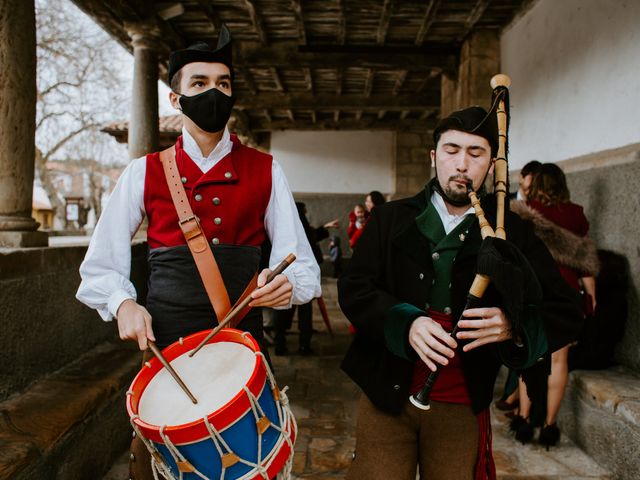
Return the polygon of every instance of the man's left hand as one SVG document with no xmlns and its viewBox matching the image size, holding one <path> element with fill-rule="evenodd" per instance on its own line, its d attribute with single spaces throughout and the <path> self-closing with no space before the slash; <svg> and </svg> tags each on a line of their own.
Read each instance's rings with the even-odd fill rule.
<svg viewBox="0 0 640 480">
<path fill-rule="evenodd" d="M 249 305 L 252 307 L 264 306 L 262 307 L 275 307 L 288 306 L 292 295 L 292 285 L 284 274 L 279 274 L 269 283 L 265 285 L 267 277 L 271 272 L 271 269 L 264 269 L 258 276 L 257 284 L 258 288 L 251 295 L 254 300 Z"/>
<path fill-rule="evenodd" d="M 505 314 L 500 308 L 491 307 L 489 308 L 477 308 L 465 310 L 462 316 L 470 319 L 461 319 L 458 323 L 459 328 L 465 330 L 458 332 L 456 338 L 463 340 L 473 340 L 464 346 L 462 350 L 466 352 L 478 347 L 486 344 L 505 341 L 512 338 L 512 326 L 510 321 Z"/>
</svg>

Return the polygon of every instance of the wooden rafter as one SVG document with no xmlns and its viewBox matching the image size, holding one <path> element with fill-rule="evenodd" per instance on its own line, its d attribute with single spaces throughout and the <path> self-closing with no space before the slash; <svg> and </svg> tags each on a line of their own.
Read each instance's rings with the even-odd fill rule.
<svg viewBox="0 0 640 480">
<path fill-rule="evenodd" d="M 401 112 L 400 118 L 401 120 L 405 120 L 406 118 L 410 113 L 410 111 L 409 110 L 405 110 Z"/>
<path fill-rule="evenodd" d="M 251 123 L 249 118 L 247 114 L 243 111 L 235 108 L 232 114 L 233 124 L 233 130 L 237 133 L 244 136 L 248 139 L 249 143 L 254 146 L 258 144 L 257 139 L 254 132 L 251 128 Z"/>
<path fill-rule="evenodd" d="M 337 45 L 344 45 L 346 38 L 346 14 L 345 9 L 344 0 L 337 0 L 338 9 L 339 15 L 338 32 L 337 37 Z"/>
<path fill-rule="evenodd" d="M 297 42 L 285 42 L 273 43 L 267 46 L 262 46 L 253 42 L 238 42 L 234 48 L 234 66 L 245 66 L 253 68 L 268 68 L 272 67 L 283 68 L 317 68 L 320 64 L 324 68 L 346 68 L 409 69 L 413 71 L 429 71 L 435 67 L 452 71 L 457 68 L 459 48 L 446 46 L 436 48 L 398 47 L 387 47 L 383 46 L 373 49 L 369 48 L 331 45 L 321 45 L 309 46 L 301 48 Z"/>
<path fill-rule="evenodd" d="M 311 114 L 312 119 L 312 123 L 317 123 L 317 116 L 315 111 L 312 111 Z"/>
<path fill-rule="evenodd" d="M 392 95 L 396 96 L 397 95 L 398 95 L 408 75 L 408 70 L 400 70 L 396 79 L 396 81 L 392 90 Z"/>
<path fill-rule="evenodd" d="M 426 120 L 437 112 L 437 109 L 425 109 L 421 115 L 420 114 L 420 119 L 422 120 Z"/>
<path fill-rule="evenodd" d="M 428 74 L 427 74 L 422 82 L 418 87 L 416 90 L 416 94 L 420 94 L 421 93 L 426 89 L 433 79 L 442 73 L 439 69 L 434 69 Z"/>
<path fill-rule="evenodd" d="M 439 6 L 442 0 L 429 0 L 429 4 L 427 5 L 425 13 L 415 41 L 416 46 L 422 46 L 422 45 L 430 27 L 434 20 Z"/>
<path fill-rule="evenodd" d="M 247 9 L 250 16 L 252 22 L 262 45 L 267 45 L 268 42 L 266 32 L 263 26 L 261 18 L 258 14 L 255 7 L 253 0 L 245 0 L 245 5 Z"/>
<path fill-rule="evenodd" d="M 207 18 L 212 24 L 216 32 L 220 32 L 222 21 L 217 13 L 206 0 L 197 0 L 197 2 Z"/>
<path fill-rule="evenodd" d="M 358 123 L 361 119 L 363 114 L 363 111 L 361 110 L 357 110 L 355 113 L 355 118 Z"/>
<path fill-rule="evenodd" d="M 265 118 L 268 122 L 271 122 L 272 120 L 272 118 L 268 109 L 263 109 L 263 114 Z"/>
<path fill-rule="evenodd" d="M 340 110 L 336 110 L 335 109 L 333 119 L 334 117 L 334 122 L 339 122 L 340 116 Z"/>
<path fill-rule="evenodd" d="M 375 70 L 371 69 L 369 69 L 367 75 L 366 82 L 365 80 L 364 96 L 368 98 L 369 96 L 370 98 L 373 88 L 375 74 Z"/>
<path fill-rule="evenodd" d="M 342 93 L 343 86 L 342 77 L 342 69 L 338 68 L 336 72 L 336 95 L 341 95 Z"/>
<path fill-rule="evenodd" d="M 418 130 L 428 133 L 434 128 L 436 122 L 432 119 L 425 120 L 411 119 L 401 120 L 393 118 L 387 118 L 380 120 L 375 116 L 363 118 L 341 118 L 337 121 L 334 119 L 319 119 L 314 123 L 310 120 L 299 120 L 295 121 L 287 120 L 275 120 L 271 122 L 253 121 L 252 128 L 254 132 L 281 130 L 313 130 L 317 131 L 330 130 L 351 130 L 358 129 L 381 130 Z"/>
<path fill-rule="evenodd" d="M 253 76 L 249 70 L 250 69 L 243 67 L 236 69 L 242 76 L 251 94 L 251 95 L 255 95 L 259 92 L 256 85 Z"/>
<path fill-rule="evenodd" d="M 391 111 L 414 110 L 421 110 L 425 108 L 437 108 L 440 104 L 440 94 L 438 89 L 424 91 L 421 95 L 410 94 L 400 95 L 394 97 L 386 94 L 377 94 L 367 97 L 363 95 L 351 94 L 338 95 L 318 92 L 314 94 L 307 92 L 263 92 L 255 96 L 244 96 L 237 99 L 236 106 L 245 109 L 286 109 L 315 110 L 319 108 L 330 110 L 353 111 L 361 110 L 366 111 L 377 111 L 382 109 Z"/>
<path fill-rule="evenodd" d="M 291 122 L 295 122 L 295 118 L 292 110 L 291 109 L 287 109 L 286 112 L 288 117 Z"/>
<path fill-rule="evenodd" d="M 273 67 L 271 69 L 270 67 L 270 72 L 273 78 L 274 83 L 277 91 L 284 91 L 284 88 L 277 70 L 277 68 Z"/>
<path fill-rule="evenodd" d="M 477 1 L 466 20 L 462 33 L 457 37 L 457 42 L 462 42 L 470 32 L 478 21 L 482 16 L 489 5 L 491 0 L 477 0 Z"/>
<path fill-rule="evenodd" d="M 393 0 L 384 0 L 382 11 L 378 28 L 377 37 L 377 44 L 382 45 L 385 43 L 387 34 L 389 28 L 391 16 L 393 8 L 394 2 Z"/>
<path fill-rule="evenodd" d="M 314 93 L 314 88 L 312 75 L 311 70 L 310 68 L 304 67 L 303 70 L 307 87 L 307 90 L 312 93 Z"/>
<path fill-rule="evenodd" d="M 382 120 L 386 114 L 388 112 L 385 110 L 380 110 L 377 115 L 378 120 Z"/>
<path fill-rule="evenodd" d="M 296 23 L 298 34 L 298 40 L 300 45 L 306 45 L 307 43 L 306 32 L 304 24 L 304 19 L 301 2 L 300 0 L 291 0 L 291 7 L 293 11 L 296 18 Z"/>
</svg>

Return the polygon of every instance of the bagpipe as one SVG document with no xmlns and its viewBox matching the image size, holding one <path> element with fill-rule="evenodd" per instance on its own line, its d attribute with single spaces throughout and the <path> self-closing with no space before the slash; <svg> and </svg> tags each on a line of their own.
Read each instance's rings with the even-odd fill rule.
<svg viewBox="0 0 640 480">
<path fill-rule="evenodd" d="M 498 133 L 498 149 L 494 163 L 494 191 L 497 203 L 495 231 L 487 220 L 476 191 L 474 191 L 471 184 L 467 184 L 467 192 L 479 223 L 483 246 L 487 238 L 497 238 L 506 241 L 505 218 L 505 205 L 508 189 L 508 164 L 507 160 L 508 144 L 507 135 L 509 123 L 509 94 L 508 89 L 511 83 L 510 78 L 503 74 L 498 74 L 491 79 L 491 86 L 493 90 L 492 104 L 487 116 L 480 124 L 484 123 L 490 115 L 497 115 Z M 492 281 L 491 277 L 488 272 L 498 270 L 500 266 L 486 264 L 491 262 L 483 261 L 484 265 L 478 265 L 478 270 L 467 295 L 467 300 L 463 311 L 477 306 Z M 438 368 L 430 373 L 422 389 L 410 398 L 411 403 L 418 408 L 425 410 L 430 410 L 429 396 L 441 370 Z M 459 331 L 458 322 L 462 317 L 458 318 L 450 335 L 455 338 Z M 506 256 L 519 256 L 517 252 L 509 251 Z M 504 245 L 496 247 L 504 253 Z"/>
</svg>

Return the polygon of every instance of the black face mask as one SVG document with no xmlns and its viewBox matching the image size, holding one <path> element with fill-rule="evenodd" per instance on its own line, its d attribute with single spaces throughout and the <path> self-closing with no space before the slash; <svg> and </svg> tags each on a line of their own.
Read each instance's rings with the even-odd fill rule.
<svg viewBox="0 0 640 480">
<path fill-rule="evenodd" d="M 188 117 L 200 128 L 205 131 L 212 133 L 220 131 L 224 129 L 230 117 L 235 100 L 235 96 L 228 96 L 216 88 L 212 88 L 202 93 L 191 96 L 182 95 L 179 100 L 183 113 Z"/>
</svg>

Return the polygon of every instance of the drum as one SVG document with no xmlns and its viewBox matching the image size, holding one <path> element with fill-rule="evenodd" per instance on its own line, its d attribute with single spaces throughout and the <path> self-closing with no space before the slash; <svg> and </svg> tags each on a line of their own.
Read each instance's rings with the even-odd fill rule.
<svg viewBox="0 0 640 480">
<path fill-rule="evenodd" d="M 297 427 L 284 392 L 278 389 L 271 371 L 257 343 L 249 333 L 231 329 L 223 329 L 191 359 L 187 354 L 197 346 L 210 331 L 203 331 L 182 339 L 163 350 L 163 354 L 180 376 L 199 402 L 194 405 L 156 357 L 146 363 L 133 381 L 127 395 L 127 409 L 134 429 L 151 453 L 154 476 L 160 475 L 170 480 L 213 479 L 220 480 L 289 478 L 291 468 Z"/>
</svg>

